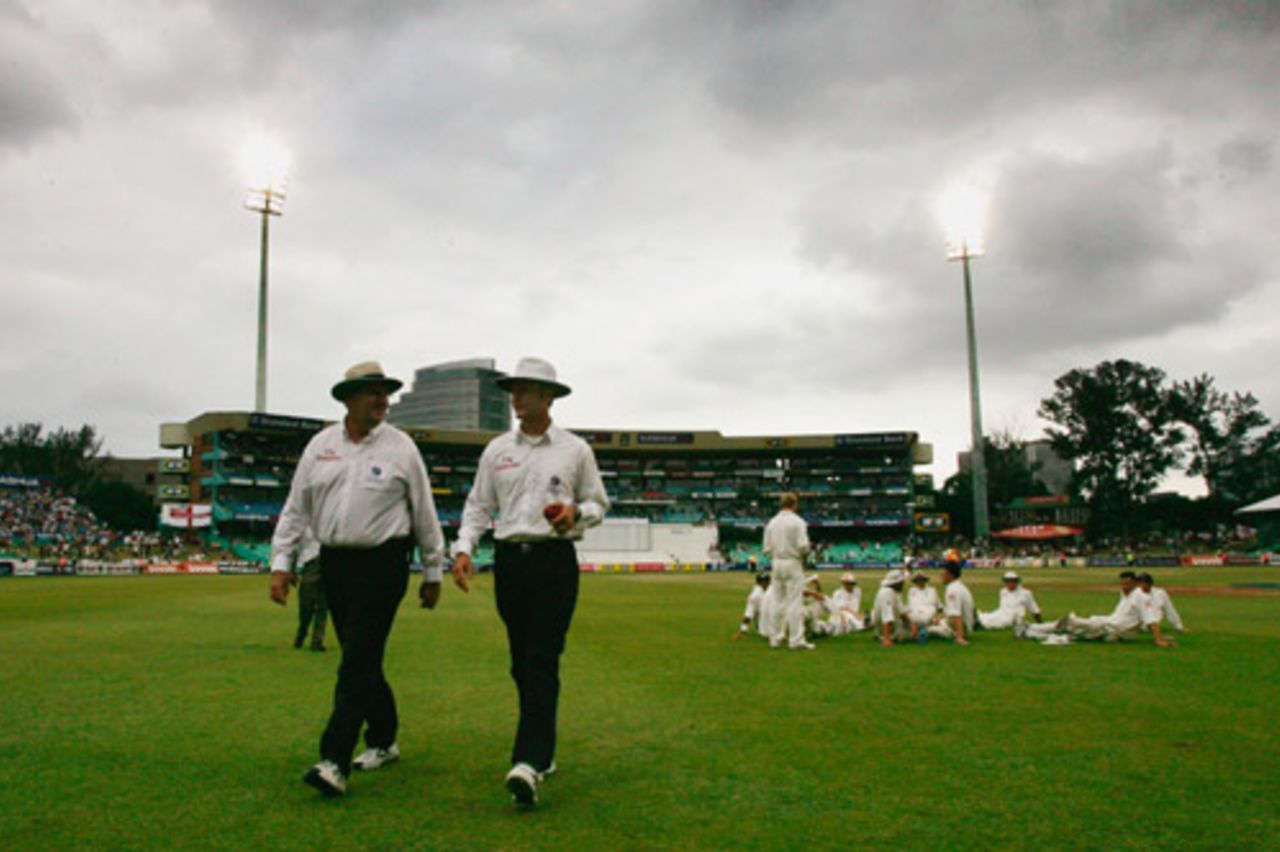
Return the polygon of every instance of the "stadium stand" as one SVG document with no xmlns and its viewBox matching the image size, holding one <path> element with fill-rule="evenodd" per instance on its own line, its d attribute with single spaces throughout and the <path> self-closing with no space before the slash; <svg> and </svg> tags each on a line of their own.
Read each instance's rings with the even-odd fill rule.
<svg viewBox="0 0 1280 852">
<path fill-rule="evenodd" d="M 765 561 L 758 548 L 761 532 L 783 491 L 797 491 L 821 561 L 834 564 L 897 563 L 911 531 L 915 489 L 928 479 L 914 474 L 915 466 L 932 462 L 932 449 L 911 432 L 761 437 L 726 437 L 714 432 L 668 432 L 573 430 L 593 445 L 612 505 L 609 518 L 643 520 L 655 525 L 690 528 L 706 525 L 714 530 L 714 543 L 700 559 L 742 567 Z M 188 422 L 161 426 L 161 446 L 180 451 L 189 462 L 189 500 L 212 505 L 214 533 L 233 543 L 267 542 L 286 497 L 291 473 L 306 442 L 326 424 L 322 420 L 245 412 L 208 412 Z M 425 457 L 440 517 L 447 533 L 457 528 L 479 455 L 493 433 L 408 429 Z M 656 546 L 650 556 L 672 560 Z"/>
<path fill-rule="evenodd" d="M 73 497 L 64 494 L 50 481 L 38 478 L 0 475 L 0 551 L 32 558 L 77 559 L 168 557 L 205 548 L 196 536 L 173 533 L 166 535 L 154 530 L 136 531 L 125 533 L 113 531 Z"/>
</svg>

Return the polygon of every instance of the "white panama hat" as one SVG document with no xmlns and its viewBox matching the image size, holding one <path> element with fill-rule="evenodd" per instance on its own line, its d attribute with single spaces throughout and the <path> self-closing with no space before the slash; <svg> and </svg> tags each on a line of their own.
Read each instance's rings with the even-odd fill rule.
<svg viewBox="0 0 1280 852">
<path fill-rule="evenodd" d="M 903 583 L 908 579 L 908 572 L 901 569 L 890 569 L 881 581 L 881 586 L 885 587 Z"/>
<path fill-rule="evenodd" d="M 572 389 L 557 380 L 555 368 L 547 360 L 531 357 L 523 357 L 519 361 L 514 372 L 495 380 L 496 384 L 502 389 L 509 392 L 516 381 L 530 381 L 545 385 L 551 388 L 555 397 L 562 397 L 570 394 Z"/>
<path fill-rule="evenodd" d="M 1007 581 L 1020 581 L 1020 576 L 1014 571 L 1010 570 L 1005 572 L 1002 577 L 1002 580 Z"/>
<path fill-rule="evenodd" d="M 354 365 L 345 372 L 343 380 L 335 384 L 331 389 L 331 394 L 335 400 L 343 401 L 352 392 L 360 387 L 375 384 L 386 386 L 389 394 L 403 387 L 403 381 L 387 376 L 378 362 L 374 361 L 366 361 Z"/>
</svg>

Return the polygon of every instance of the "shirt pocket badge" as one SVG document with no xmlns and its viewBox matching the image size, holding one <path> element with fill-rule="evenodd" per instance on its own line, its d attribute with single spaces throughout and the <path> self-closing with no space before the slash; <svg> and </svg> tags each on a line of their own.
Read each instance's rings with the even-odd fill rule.
<svg viewBox="0 0 1280 852">
<path fill-rule="evenodd" d="M 394 480 L 394 471 L 388 463 L 379 461 L 371 461 L 366 466 L 362 480 L 363 487 L 373 489 L 386 489 Z"/>
</svg>

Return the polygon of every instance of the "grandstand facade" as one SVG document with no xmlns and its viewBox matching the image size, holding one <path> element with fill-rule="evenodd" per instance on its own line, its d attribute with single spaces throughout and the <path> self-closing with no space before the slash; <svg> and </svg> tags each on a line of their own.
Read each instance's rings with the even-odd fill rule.
<svg viewBox="0 0 1280 852">
<path fill-rule="evenodd" d="M 612 505 L 609 517 L 643 519 L 656 524 L 717 525 L 724 559 L 734 561 L 756 555 L 762 529 L 784 491 L 796 491 L 818 547 L 847 555 L 853 550 L 893 558 L 912 531 L 917 488 L 933 489 L 928 476 L 915 474 L 915 467 L 932 463 L 932 448 L 912 432 L 778 436 L 730 437 L 708 431 L 573 430 L 594 448 Z M 161 426 L 161 446 L 180 452 L 189 472 L 186 484 L 189 503 L 211 505 L 214 534 L 246 546 L 267 541 L 286 498 L 292 471 L 308 439 L 327 424 L 317 419 L 244 412 L 209 412 L 188 422 Z M 406 428 L 421 450 L 430 475 L 440 517 L 447 532 L 458 525 L 480 453 L 496 432 L 435 430 Z"/>
</svg>

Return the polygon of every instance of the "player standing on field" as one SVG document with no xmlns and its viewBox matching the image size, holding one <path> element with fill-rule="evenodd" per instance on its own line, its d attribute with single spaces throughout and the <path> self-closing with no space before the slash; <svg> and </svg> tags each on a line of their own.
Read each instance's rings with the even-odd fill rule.
<svg viewBox="0 0 1280 852">
<path fill-rule="evenodd" d="M 599 524 L 610 505 L 591 448 L 585 441 L 553 424 L 549 412 L 553 401 L 570 393 L 569 387 L 557 381 L 553 365 L 538 358 L 522 358 L 513 374 L 496 381 L 509 394 L 520 426 L 493 439 L 481 455 L 473 488 L 467 498 L 454 552 L 453 575 L 458 586 L 467 591 L 472 571 L 471 555 L 478 540 L 493 520 L 496 548 L 494 572 L 496 606 L 507 630 L 512 675 L 519 695 L 519 720 L 505 784 L 518 804 L 535 805 L 539 783 L 555 770 L 556 726 L 559 691 L 559 662 L 575 609 L 580 575 L 574 541 L 580 539 L 585 528 Z"/>
</svg>

